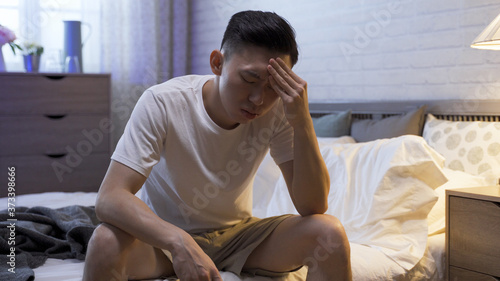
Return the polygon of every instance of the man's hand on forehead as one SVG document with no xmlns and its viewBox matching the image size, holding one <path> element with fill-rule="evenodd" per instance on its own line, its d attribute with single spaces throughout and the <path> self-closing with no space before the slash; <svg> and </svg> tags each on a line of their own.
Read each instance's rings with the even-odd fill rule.
<svg viewBox="0 0 500 281">
<path fill-rule="evenodd" d="M 280 58 L 275 59 L 270 59 L 267 69 L 270 74 L 269 79 L 270 85 L 283 101 L 286 116 L 290 124 L 293 126 L 304 123 L 302 121 L 310 118 L 309 114 L 307 96 L 307 83 L 290 69 L 290 67 Z"/>
</svg>

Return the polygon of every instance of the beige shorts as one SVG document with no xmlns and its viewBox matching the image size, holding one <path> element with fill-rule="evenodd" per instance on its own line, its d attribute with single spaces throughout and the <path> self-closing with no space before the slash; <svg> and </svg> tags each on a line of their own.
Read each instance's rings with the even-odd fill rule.
<svg viewBox="0 0 500 281">
<path fill-rule="evenodd" d="M 248 276 L 252 276 L 256 275 L 273 277 L 282 276 L 290 272 L 275 272 L 259 269 L 242 269 L 248 257 L 257 247 L 261 243 L 267 238 L 280 223 L 292 215 L 283 215 L 262 219 L 253 217 L 246 219 L 231 227 L 192 236 L 205 253 L 212 259 L 219 270 L 231 272 L 240 276 L 244 275 Z M 169 251 L 164 251 L 167 256 L 171 259 Z"/>
</svg>

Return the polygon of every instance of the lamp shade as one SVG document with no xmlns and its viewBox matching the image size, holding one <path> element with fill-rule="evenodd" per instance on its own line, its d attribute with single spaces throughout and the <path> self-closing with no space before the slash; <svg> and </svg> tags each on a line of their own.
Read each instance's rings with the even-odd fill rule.
<svg viewBox="0 0 500 281">
<path fill-rule="evenodd" d="M 483 49 L 496 50 L 500 50 L 500 15 L 498 15 L 476 38 L 471 45 L 472 48 Z"/>
</svg>

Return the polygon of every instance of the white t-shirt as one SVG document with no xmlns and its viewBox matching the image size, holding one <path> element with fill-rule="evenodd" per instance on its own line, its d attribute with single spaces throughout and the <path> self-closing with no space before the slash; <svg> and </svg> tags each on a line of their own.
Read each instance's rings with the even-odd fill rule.
<svg viewBox="0 0 500 281">
<path fill-rule="evenodd" d="M 212 76 L 190 75 L 172 79 L 166 82 L 152 87 L 145 91 L 138 101 L 111 158 L 137 171 L 147 177 L 142 189 L 140 198 L 161 218 L 189 232 L 201 232 L 232 225 L 247 217 L 251 216 L 253 179 L 258 167 L 270 147 L 275 163 L 279 164 L 293 159 L 293 130 L 285 118 L 281 101 L 267 114 L 258 118 L 247 124 L 241 124 L 233 130 L 225 130 L 212 121 L 205 109 L 202 96 L 202 87 Z"/>
</svg>

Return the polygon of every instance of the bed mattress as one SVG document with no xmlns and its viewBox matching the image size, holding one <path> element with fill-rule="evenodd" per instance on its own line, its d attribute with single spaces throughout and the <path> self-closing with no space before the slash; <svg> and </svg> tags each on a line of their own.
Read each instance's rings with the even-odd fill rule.
<svg viewBox="0 0 500 281">
<path fill-rule="evenodd" d="M 354 280 L 444 280 L 444 234 L 430 236 L 428 240 L 427 251 L 422 259 L 411 271 L 407 272 L 395 262 L 380 251 L 374 248 L 363 245 L 351 243 L 351 261 Z M 96 193 L 88 193 L 78 192 L 72 193 L 53 192 L 39 194 L 21 195 L 16 197 L 16 206 L 34 207 L 35 206 L 44 206 L 52 208 L 58 208 L 70 205 L 78 205 L 89 206 L 94 205 L 96 197 Z M 64 260 L 52 259 L 48 259 L 44 265 L 34 269 L 36 281 L 81 280 L 82 278 L 84 265 L 83 261 L 71 259 Z M 304 281 L 307 273 L 306 267 L 284 278 L 248 277 L 241 278 L 229 272 L 221 272 L 224 281 L 269 281 L 273 280 L 288 281 Z M 7 206 L 7 198 L 0 198 L 0 206 Z"/>
</svg>

